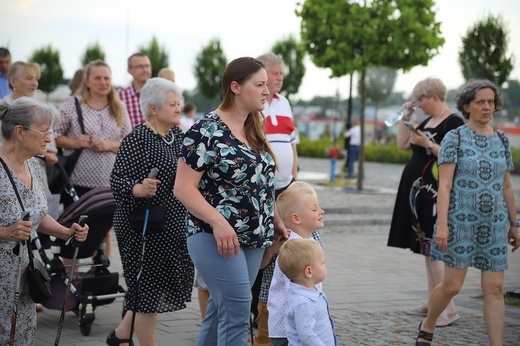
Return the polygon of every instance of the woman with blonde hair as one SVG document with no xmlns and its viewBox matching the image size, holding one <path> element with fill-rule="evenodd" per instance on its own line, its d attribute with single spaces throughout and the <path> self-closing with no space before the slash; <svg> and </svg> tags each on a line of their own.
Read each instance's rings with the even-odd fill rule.
<svg viewBox="0 0 520 346">
<path fill-rule="evenodd" d="M 71 155 L 74 150 L 83 150 L 69 178 L 79 197 L 94 188 L 110 186 L 110 176 L 121 141 L 131 131 L 131 127 L 128 115 L 113 86 L 110 67 L 104 61 L 96 60 L 87 65 L 84 79 L 77 96 L 71 96 L 60 106 L 61 118 L 55 130 L 56 143 L 58 147 L 63 148 L 64 155 Z M 79 109 L 83 118 L 84 134 L 81 129 L 78 111 Z M 65 207 L 71 204 L 72 200 L 66 198 L 63 202 Z M 110 256 L 110 247 L 107 246 L 106 255 Z"/>
</svg>

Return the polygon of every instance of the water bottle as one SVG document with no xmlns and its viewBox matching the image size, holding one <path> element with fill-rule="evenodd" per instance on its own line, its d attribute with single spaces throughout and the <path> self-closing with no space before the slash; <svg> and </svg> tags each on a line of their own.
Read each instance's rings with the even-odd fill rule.
<svg viewBox="0 0 520 346">
<path fill-rule="evenodd" d="M 414 108 L 415 103 L 413 103 L 412 107 L 409 108 L 403 107 L 398 111 L 387 118 L 385 120 L 385 125 L 388 127 L 392 126 L 399 121 L 404 117 L 408 116 L 411 112 L 415 110 L 415 106 Z"/>
</svg>

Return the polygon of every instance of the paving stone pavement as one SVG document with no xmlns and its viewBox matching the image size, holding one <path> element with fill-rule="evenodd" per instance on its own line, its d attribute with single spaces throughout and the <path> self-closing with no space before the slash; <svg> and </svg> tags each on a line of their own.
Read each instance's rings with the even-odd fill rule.
<svg viewBox="0 0 520 346">
<path fill-rule="evenodd" d="M 394 200 L 403 165 L 365 163 L 364 191 L 358 191 L 354 185 L 344 186 L 330 186 L 326 183 L 330 169 L 329 160 L 300 158 L 300 179 L 308 181 L 316 188 L 322 208 L 326 211 L 325 218 L 325 227 L 321 232 L 327 260 L 328 276 L 324 284 L 324 290 L 328 297 L 333 318 L 335 322 L 339 345 L 413 345 L 421 317 L 408 315 L 402 311 L 405 307 L 419 305 L 425 298 L 427 289 L 423 258 L 406 250 L 386 247 L 386 243 Z M 450 326 L 437 329 L 433 345 L 487 345 L 487 338 L 482 316 L 482 301 L 476 297 L 480 294 L 480 271 L 469 269 L 464 287 L 455 300 L 461 318 Z M 81 335 L 77 323 L 77 317 L 70 312 L 66 315 L 61 338 L 61 345 L 84 346 L 103 345 L 107 335 L 119 323 L 122 304 L 120 299 L 111 304 L 97 307 L 96 318 L 89 336 Z M 158 345 L 190 346 L 194 345 L 200 321 L 197 298 L 194 291 L 192 301 L 185 310 L 159 315 L 157 330 Z M 53 344 L 61 311 L 47 309 L 38 314 L 37 346 Z M 520 346 L 520 307 L 506 306 L 505 346 Z M 520 288 L 520 252 L 510 255 L 510 268 L 505 275 L 505 289 Z M 122 281 L 122 270 L 114 237 L 115 248 L 112 253 L 110 270 L 119 272 Z M 520 177 L 513 176 L 519 206 Z"/>
</svg>

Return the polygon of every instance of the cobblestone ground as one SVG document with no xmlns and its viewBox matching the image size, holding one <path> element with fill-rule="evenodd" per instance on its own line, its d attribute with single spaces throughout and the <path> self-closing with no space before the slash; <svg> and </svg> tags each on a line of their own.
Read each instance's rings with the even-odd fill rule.
<svg viewBox="0 0 520 346">
<path fill-rule="evenodd" d="M 396 312 L 352 313 L 348 315 L 333 316 L 336 326 L 336 331 L 338 338 L 338 345 L 374 346 L 381 345 L 413 345 L 416 337 L 421 317 L 409 315 L 403 312 Z M 487 345 L 487 335 L 482 316 L 478 315 L 461 314 L 461 318 L 448 327 L 437 328 L 434 337 L 434 346 L 452 346 L 463 345 L 482 346 Z M 505 331 L 504 346 L 520 346 L 520 325 L 506 322 Z"/>
</svg>

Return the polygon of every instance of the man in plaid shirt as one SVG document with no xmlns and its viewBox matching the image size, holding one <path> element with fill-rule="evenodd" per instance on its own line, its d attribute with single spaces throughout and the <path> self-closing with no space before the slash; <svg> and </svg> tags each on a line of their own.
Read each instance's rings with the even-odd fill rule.
<svg viewBox="0 0 520 346">
<path fill-rule="evenodd" d="M 139 105 L 140 91 L 146 82 L 151 76 L 151 64 L 149 59 L 144 53 L 134 53 L 128 59 L 128 73 L 134 78 L 130 86 L 118 90 L 119 97 L 123 103 L 125 103 L 131 122 L 132 128 L 140 124 L 145 122 Z"/>
</svg>

